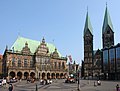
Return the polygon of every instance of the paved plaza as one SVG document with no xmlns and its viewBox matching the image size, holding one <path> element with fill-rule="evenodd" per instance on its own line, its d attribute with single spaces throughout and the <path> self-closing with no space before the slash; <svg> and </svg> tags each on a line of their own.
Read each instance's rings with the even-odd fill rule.
<svg viewBox="0 0 120 91">
<path fill-rule="evenodd" d="M 41 82 L 37 81 L 34 83 L 28 83 L 24 80 L 20 82 L 19 82 L 13 84 L 14 86 L 14 90 L 12 91 L 36 91 L 36 86 L 37 84 L 38 91 L 78 91 L 77 88 L 78 88 L 78 84 L 76 83 L 64 83 L 65 79 L 60 79 L 62 80 L 53 80 L 53 83 L 48 85 L 40 85 L 40 83 Z M 120 86 L 120 81 L 101 81 L 102 85 L 101 83 L 101 86 L 94 86 L 94 82 L 96 81 L 93 80 L 80 80 L 80 91 L 116 91 L 116 84 L 119 84 Z M 0 87 L 0 91 L 8 91 L 8 85 L 5 87 Z"/>
</svg>

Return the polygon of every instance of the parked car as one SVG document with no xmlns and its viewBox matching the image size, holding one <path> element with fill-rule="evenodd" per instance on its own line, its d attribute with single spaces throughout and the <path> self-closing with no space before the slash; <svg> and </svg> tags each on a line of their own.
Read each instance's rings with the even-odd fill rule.
<svg viewBox="0 0 120 91">
<path fill-rule="evenodd" d="M 40 82 L 41 85 L 45 85 L 53 83 L 52 82 L 52 80 L 50 79 L 41 79 Z"/>
<path fill-rule="evenodd" d="M 65 83 L 75 83 L 75 79 L 72 77 L 68 77 L 65 81 Z"/>
<path fill-rule="evenodd" d="M 31 82 L 31 78 L 30 80 L 28 77 L 27 82 Z"/>
<path fill-rule="evenodd" d="M 0 80 L 0 86 L 2 86 L 2 80 Z"/>
<path fill-rule="evenodd" d="M 101 81 L 99 79 L 97 82 L 97 85 L 101 85 Z"/>
<path fill-rule="evenodd" d="M 3 79 L 2 81 L 2 85 L 6 85 L 6 81 L 7 83 L 6 79 Z"/>
<path fill-rule="evenodd" d="M 40 82 L 41 85 L 44 85 L 45 83 L 44 79 L 41 79 Z"/>
<path fill-rule="evenodd" d="M 17 79 L 10 79 L 10 83 L 13 83 L 17 82 Z"/>
<path fill-rule="evenodd" d="M 51 78 L 49 81 L 49 84 L 53 83 L 52 82 Z"/>
</svg>

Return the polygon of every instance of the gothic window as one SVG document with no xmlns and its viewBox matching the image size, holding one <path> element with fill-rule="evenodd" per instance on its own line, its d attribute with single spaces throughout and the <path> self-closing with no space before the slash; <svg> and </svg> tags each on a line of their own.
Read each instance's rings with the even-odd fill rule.
<svg viewBox="0 0 120 91">
<path fill-rule="evenodd" d="M 107 34 L 110 34 L 110 31 L 107 31 Z"/>
<path fill-rule="evenodd" d="M 46 65 L 43 64 L 42 66 L 42 70 L 46 70 Z"/>
<path fill-rule="evenodd" d="M 47 70 L 47 65 L 44 65 L 44 69 Z"/>
<path fill-rule="evenodd" d="M 48 64 L 48 60 L 49 59 L 45 58 L 45 64 Z"/>
<path fill-rule="evenodd" d="M 24 67 L 27 67 L 27 59 L 24 59 Z"/>
<path fill-rule="evenodd" d="M 88 53 L 85 53 L 85 57 L 88 57 Z"/>
<path fill-rule="evenodd" d="M 59 62 L 58 66 L 60 70 L 61 63 Z"/>
<path fill-rule="evenodd" d="M 90 58 L 90 62 L 92 63 L 92 58 Z"/>
<path fill-rule="evenodd" d="M 42 70 L 44 70 L 44 65 L 40 65 L 42 66 Z"/>
<path fill-rule="evenodd" d="M 64 70 L 65 67 L 64 62 L 62 62 L 62 67 Z"/>
<path fill-rule="evenodd" d="M 55 70 L 57 67 L 57 62 L 54 62 Z"/>
<path fill-rule="evenodd" d="M 12 65 L 14 68 L 15 64 L 15 57 L 13 57 L 12 60 Z"/>
<path fill-rule="evenodd" d="M 18 67 L 21 67 L 21 61 L 22 60 L 18 59 Z"/>
<path fill-rule="evenodd" d="M 39 70 L 42 70 L 42 65 L 40 63 Z"/>
<path fill-rule="evenodd" d="M 34 66 L 33 65 L 33 60 L 30 60 L 30 67 Z"/>
<path fill-rule="evenodd" d="M 39 57 L 36 57 L 36 62 L 39 62 Z"/>
<path fill-rule="evenodd" d="M 89 53 L 89 57 L 92 57 L 92 53 Z"/>
<path fill-rule="evenodd" d="M 47 70 L 50 70 L 50 65 L 47 65 Z"/>
<path fill-rule="evenodd" d="M 42 58 L 42 64 L 45 64 L 45 58 Z"/>
<path fill-rule="evenodd" d="M 40 64 L 42 64 L 42 60 L 43 59 L 39 58 Z"/>
</svg>

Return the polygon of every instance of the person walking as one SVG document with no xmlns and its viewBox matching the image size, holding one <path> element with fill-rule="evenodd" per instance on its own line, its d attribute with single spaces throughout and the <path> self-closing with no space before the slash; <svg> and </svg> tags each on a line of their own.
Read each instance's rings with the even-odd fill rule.
<svg viewBox="0 0 120 91">
<path fill-rule="evenodd" d="M 119 84 L 117 84 L 116 87 L 116 91 L 119 91 Z"/>
<path fill-rule="evenodd" d="M 9 86 L 9 91 L 13 91 L 13 85 L 11 83 Z"/>
</svg>

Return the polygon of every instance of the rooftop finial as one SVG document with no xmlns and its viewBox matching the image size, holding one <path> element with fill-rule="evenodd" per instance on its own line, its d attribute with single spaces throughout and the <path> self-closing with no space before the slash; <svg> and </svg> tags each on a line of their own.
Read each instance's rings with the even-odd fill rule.
<svg viewBox="0 0 120 91">
<path fill-rule="evenodd" d="M 88 5 L 87 7 L 87 13 L 88 11 Z"/>
<path fill-rule="evenodd" d="M 42 43 L 45 43 L 45 40 L 43 35 Z"/>
<path fill-rule="evenodd" d="M 26 40 L 25 46 L 28 46 L 28 44 Z"/>
<path fill-rule="evenodd" d="M 107 1 L 106 3 L 106 8 L 107 6 Z"/>
</svg>

